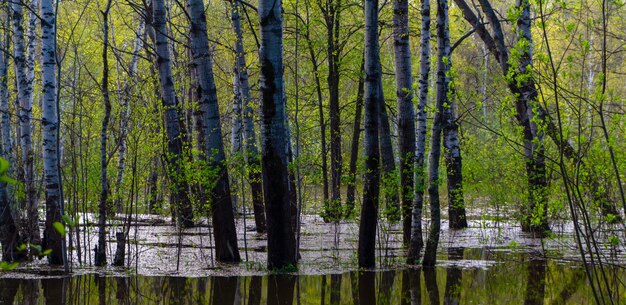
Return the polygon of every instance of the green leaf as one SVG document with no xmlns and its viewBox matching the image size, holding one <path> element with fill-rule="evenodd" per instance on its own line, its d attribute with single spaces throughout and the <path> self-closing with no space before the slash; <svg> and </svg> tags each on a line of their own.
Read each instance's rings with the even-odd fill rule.
<svg viewBox="0 0 626 305">
<path fill-rule="evenodd" d="M 63 237 L 65 237 L 66 233 L 66 230 L 64 225 L 60 222 L 54 222 L 53 224 L 53 228 Z"/>
<path fill-rule="evenodd" d="M 14 262 L 9 262 L 4 261 L 0 262 L 0 269 L 4 271 L 10 271 L 16 268 L 19 264 L 20 263 Z"/>
<path fill-rule="evenodd" d="M 44 250 L 41 254 L 41 256 L 47 256 L 51 254 L 52 252 L 52 250 L 51 249 L 48 249 Z"/>
<path fill-rule="evenodd" d="M 21 252 L 26 250 L 27 247 L 26 244 L 20 244 L 20 245 L 16 247 L 17 251 Z"/>
</svg>

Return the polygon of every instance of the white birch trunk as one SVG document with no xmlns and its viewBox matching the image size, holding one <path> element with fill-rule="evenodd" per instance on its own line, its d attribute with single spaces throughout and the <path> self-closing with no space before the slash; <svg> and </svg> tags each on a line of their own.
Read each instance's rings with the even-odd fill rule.
<svg viewBox="0 0 626 305">
<path fill-rule="evenodd" d="M 143 20 L 142 20 L 137 31 L 134 47 L 129 67 L 128 74 L 122 86 L 118 81 L 118 99 L 120 102 L 121 111 L 120 112 L 120 141 L 118 153 L 117 172 L 115 182 L 115 205 L 118 213 L 122 213 L 122 195 L 120 192 L 123 186 L 126 166 L 127 142 L 128 135 L 131 130 L 130 121 L 131 111 L 130 98 L 132 95 L 131 87 L 135 84 L 139 54 L 143 44 L 143 34 L 145 25 Z M 118 76 L 121 71 L 118 70 Z"/>
<path fill-rule="evenodd" d="M 16 2 L 11 5 L 12 11 L 12 21 L 13 35 L 15 72 L 18 95 L 20 130 L 20 144 L 22 153 L 21 156 L 25 193 L 25 207 L 27 212 L 26 235 L 27 241 L 34 244 L 40 244 L 41 242 L 39 235 L 38 220 L 37 203 L 34 179 L 34 167 L 33 169 L 34 156 L 32 144 L 32 118 L 33 96 L 33 64 L 29 61 L 34 58 L 34 29 L 35 21 L 31 13 L 28 47 L 28 54 L 26 54 L 25 48 L 23 20 L 23 3 Z"/>
<path fill-rule="evenodd" d="M 58 133 L 59 123 L 56 86 L 56 18 L 52 0 L 41 0 L 42 54 L 42 113 L 44 178 L 46 210 L 46 224 L 44 234 L 43 248 L 53 250 L 47 259 L 51 265 L 59 265 L 64 263 L 62 250 L 64 239 L 52 225 L 56 222 L 61 222 L 62 208 L 60 182 L 60 172 L 58 158 Z"/>
<path fill-rule="evenodd" d="M 420 252 L 423 246 L 422 227 L 422 214 L 424 198 L 425 184 L 425 159 L 427 124 L 427 120 L 426 107 L 428 103 L 428 97 L 430 66 L 430 0 L 422 0 L 421 5 L 421 40 L 420 50 L 421 54 L 420 61 L 419 94 L 418 102 L 417 121 L 416 149 L 415 190 L 412 214 L 411 235 L 407 257 L 408 264 L 416 264 L 419 259 Z"/>
</svg>

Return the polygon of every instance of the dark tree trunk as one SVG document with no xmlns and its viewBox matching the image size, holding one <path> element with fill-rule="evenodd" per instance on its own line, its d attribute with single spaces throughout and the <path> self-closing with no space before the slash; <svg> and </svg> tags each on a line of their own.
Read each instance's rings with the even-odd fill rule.
<svg viewBox="0 0 626 305">
<path fill-rule="evenodd" d="M 104 103 L 105 113 L 102 124 L 101 135 L 100 165 L 101 175 L 100 179 L 101 185 L 100 201 L 98 207 L 98 244 L 95 250 L 94 261 L 96 266 L 103 266 L 107 264 L 106 255 L 106 219 L 109 190 L 109 186 L 107 174 L 108 157 L 107 150 L 107 135 L 111 112 L 111 105 L 108 84 L 109 80 L 108 77 L 109 73 L 108 64 L 108 32 L 109 28 L 108 19 L 111 4 L 111 0 L 108 0 L 105 10 L 102 12 L 103 16 L 103 48 L 102 52 L 103 66 L 103 71 L 101 89 Z"/>
<path fill-rule="evenodd" d="M 267 296 L 267 305 L 290 305 L 293 303 L 294 293 L 294 289 L 296 282 L 297 277 L 292 275 L 268 275 Z"/>
<path fill-rule="evenodd" d="M 342 166 L 341 143 L 340 118 L 339 96 L 340 66 L 339 36 L 341 8 L 341 0 L 330 0 L 326 2 L 327 8 L 325 16 L 326 20 L 327 36 L 327 59 L 329 72 L 328 72 L 329 104 L 330 130 L 331 181 L 331 198 L 329 216 L 333 221 L 337 221 L 341 216 L 341 184 Z"/>
<path fill-rule="evenodd" d="M 272 269 L 291 268 L 295 267 L 297 261 L 295 235 L 291 220 L 288 163 L 286 113 L 284 95 L 282 45 L 282 0 L 259 0 L 258 11 L 260 23 L 260 35 L 261 41 L 259 53 L 259 59 L 261 67 L 260 80 L 260 87 L 262 122 L 262 167 L 265 205 L 267 221 L 268 237 L 268 268 Z"/>
<path fill-rule="evenodd" d="M 165 124 L 167 136 L 167 151 L 168 172 L 170 179 L 171 197 L 178 224 L 183 227 L 189 227 L 193 226 L 193 211 L 189 197 L 189 188 L 187 178 L 182 170 L 185 160 L 183 142 L 186 137 L 184 125 L 180 111 L 178 100 L 175 95 L 174 83 L 172 78 L 171 63 L 166 24 L 166 11 L 164 0 L 155 0 L 152 2 L 153 8 L 153 18 L 152 27 L 154 28 L 156 60 L 158 66 L 162 101 L 165 114 Z"/>
<path fill-rule="evenodd" d="M 446 283 L 444 295 L 444 305 L 456 305 L 460 304 L 462 277 L 462 270 L 457 266 L 452 266 L 447 268 L 446 275 Z M 448 261 L 454 261 L 463 260 L 464 248 L 448 248 Z"/>
<path fill-rule="evenodd" d="M 360 134 L 361 134 L 361 120 L 363 109 L 364 81 L 364 57 L 361 64 L 361 68 L 359 76 L 358 89 L 356 100 L 355 118 L 353 128 L 352 141 L 349 166 L 349 171 L 350 181 L 347 186 L 346 201 L 346 209 L 344 217 L 347 218 L 351 217 L 355 206 L 356 180 L 356 175 L 358 158 Z"/>
<path fill-rule="evenodd" d="M 399 198 L 398 180 L 391 136 L 391 129 L 387 112 L 387 106 L 384 97 L 382 81 L 382 67 L 378 66 L 381 72 L 381 76 L 378 87 L 380 91 L 379 108 L 379 141 L 380 157 L 382 165 L 382 176 L 381 185 L 386 204 L 385 209 L 385 213 L 390 221 L 394 223 L 399 221 L 401 217 Z"/>
<path fill-rule="evenodd" d="M 379 112 L 382 98 L 380 84 L 381 75 L 378 42 L 378 0 L 365 0 L 365 26 L 366 30 L 365 37 L 365 94 L 364 107 L 365 111 L 364 126 L 365 134 L 364 138 L 365 146 L 365 166 L 363 198 L 359 228 L 358 255 L 358 263 L 360 268 L 373 268 L 375 264 L 375 258 L 376 230 L 378 218 L 379 184 L 380 180 L 379 165 L 380 152 L 379 147 Z"/>
<path fill-rule="evenodd" d="M 239 262 L 240 258 L 233 212 L 228 172 L 226 166 L 224 148 L 222 139 L 219 108 L 212 67 L 212 56 L 208 42 L 206 20 L 204 4 L 202 0 L 187 0 L 187 9 L 190 16 L 190 29 L 191 51 L 193 58 L 193 65 L 198 81 L 196 90 L 199 94 L 200 101 L 199 106 L 206 138 L 204 150 L 204 155 L 210 171 L 215 173 L 216 177 L 209 177 L 216 182 L 212 187 L 209 194 L 209 200 L 211 204 L 212 218 L 216 255 L 217 260 L 223 262 Z"/>
<path fill-rule="evenodd" d="M 408 0 L 394 0 L 393 30 L 396 71 L 396 83 L 398 132 L 400 165 L 400 195 L 402 212 L 403 228 L 403 244 L 408 245 L 411 237 L 412 209 L 414 194 L 414 177 L 416 144 L 415 121 L 415 112 L 413 104 L 413 83 L 409 34 L 408 19 Z"/>
</svg>

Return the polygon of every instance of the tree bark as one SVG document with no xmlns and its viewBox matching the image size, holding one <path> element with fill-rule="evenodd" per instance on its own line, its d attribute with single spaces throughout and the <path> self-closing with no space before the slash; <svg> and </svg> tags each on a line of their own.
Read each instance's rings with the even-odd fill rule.
<svg viewBox="0 0 626 305">
<path fill-rule="evenodd" d="M 259 0 L 258 9 L 260 24 L 260 36 L 261 40 L 259 53 L 260 71 L 260 87 L 262 122 L 262 166 L 264 198 L 267 219 L 268 239 L 268 268 L 277 269 L 296 266 L 297 256 L 295 235 L 291 220 L 288 163 L 286 119 L 286 111 L 284 95 L 283 64 L 282 45 L 283 47 L 282 0 Z"/>
<path fill-rule="evenodd" d="M 164 0 L 154 0 L 152 4 L 153 6 L 153 20 L 152 26 L 154 29 L 156 58 L 159 75 L 162 101 L 165 113 L 165 124 L 167 136 L 167 150 L 168 173 L 170 178 L 171 196 L 171 200 L 176 212 L 176 218 L 179 225 L 183 227 L 191 227 L 193 224 L 193 211 L 189 197 L 189 189 L 187 180 L 184 171 L 181 170 L 185 161 L 183 149 L 183 142 L 185 137 L 184 124 L 182 120 L 178 101 L 176 97 L 172 75 L 170 53 L 168 45 L 168 41 L 166 23 L 166 12 Z"/>
<path fill-rule="evenodd" d="M 442 128 L 443 132 L 444 155 L 447 173 L 448 205 L 449 227 L 453 229 L 467 228 L 467 223 L 464 203 L 462 183 L 462 157 L 459 145 L 458 128 L 456 121 L 454 97 L 453 90 L 450 86 L 450 76 L 446 76 L 447 97 L 444 103 Z M 447 69 L 446 73 L 451 70 L 452 65 L 448 11 L 446 7 L 444 19 L 445 22 L 443 31 L 438 32 L 438 39 L 442 40 L 438 47 L 443 48 L 444 54 L 439 54 L 447 59 Z"/>
<path fill-rule="evenodd" d="M 18 220 L 15 217 L 17 214 L 12 207 L 11 193 L 7 183 L 0 183 L 0 244 L 2 247 L 2 261 L 14 261 L 24 259 L 24 254 L 16 251 L 19 242 L 21 242 L 19 231 L 17 227 Z M 12 150 L 11 129 L 11 125 L 9 109 L 9 93 L 7 84 L 8 74 L 8 55 L 0 55 L 0 100 L 1 124 L 0 129 L 2 140 L 1 145 L 0 156 L 9 162 L 9 168 L 14 167 Z M 2 47 L 7 46 L 8 41 L 2 41 Z M 8 173 L 13 172 L 9 169 Z"/>
<path fill-rule="evenodd" d="M 415 192 L 412 213 L 411 236 L 407 256 L 407 263 L 412 264 L 417 264 L 423 246 L 422 227 L 422 215 L 425 185 L 425 153 L 427 126 L 427 118 L 426 109 L 428 98 L 430 63 L 430 0 L 422 0 L 421 5 L 421 39 L 420 48 L 421 52 L 420 61 L 419 94 L 417 118 L 418 124 L 416 143 L 417 148 L 415 162 Z"/>
<path fill-rule="evenodd" d="M 58 115 L 58 108 L 56 92 L 57 88 L 55 71 L 56 67 L 56 25 L 53 0 L 41 0 L 42 51 L 42 110 L 44 181 L 45 191 L 46 215 L 45 228 L 42 249 L 48 249 L 53 250 L 48 257 L 50 265 L 59 265 L 64 263 L 63 256 L 64 237 L 54 228 L 53 224 L 61 221 L 62 209 L 60 179 L 60 172 L 58 158 L 58 131 L 60 119 Z"/>
<path fill-rule="evenodd" d="M 304 37 L 307 41 L 307 45 L 313 69 L 313 75 L 315 82 L 316 93 L 318 101 L 317 101 L 320 129 L 320 139 L 322 163 L 321 167 L 323 187 L 323 199 L 324 213 L 321 214 L 325 221 L 330 220 L 326 212 L 330 210 L 328 179 L 327 151 L 326 138 L 326 123 L 324 117 L 323 97 L 320 77 L 319 72 L 319 64 L 310 35 L 310 31 L 309 27 L 305 27 Z"/>
<path fill-rule="evenodd" d="M 429 186 L 428 190 L 430 201 L 431 222 L 429 235 L 426 244 L 423 262 L 424 267 L 434 267 L 436 262 L 436 253 L 438 245 L 440 232 L 440 213 L 439 186 L 439 171 L 441 144 L 441 135 L 444 122 L 444 107 L 448 103 L 449 79 L 448 73 L 450 66 L 447 56 L 449 55 L 449 48 L 446 48 L 446 37 L 448 29 L 448 7 L 447 0 L 437 0 L 437 39 L 438 47 L 437 70 L 436 99 L 436 112 L 433 122 L 431 144 L 431 149 L 429 159 Z"/>
<path fill-rule="evenodd" d="M 364 138 L 366 171 L 363 178 L 364 180 L 363 203 L 359 228 L 358 255 L 358 263 L 360 268 L 375 268 L 375 241 L 378 216 L 379 186 L 380 181 L 379 162 L 380 155 L 379 146 L 379 108 L 382 102 L 382 91 L 380 87 L 381 72 L 378 37 L 378 0 L 365 0 L 365 71 L 364 108 L 365 112 L 364 123 L 365 134 Z"/>
<path fill-rule="evenodd" d="M 33 66 L 28 60 L 34 58 L 34 30 L 35 20 L 29 18 L 28 45 L 28 54 L 26 54 L 25 49 L 23 21 L 23 3 L 16 2 L 11 5 L 12 11 L 12 17 L 13 39 L 14 44 L 13 51 L 15 67 L 16 84 L 18 95 L 17 99 L 19 108 L 21 158 L 22 166 L 22 175 L 24 180 L 25 202 L 25 207 L 27 212 L 26 227 L 26 241 L 33 244 L 41 244 L 38 223 L 38 208 L 34 178 L 34 156 L 32 144 L 32 119 L 33 97 L 33 80 L 34 72 L 31 73 Z"/>
<path fill-rule="evenodd" d="M 331 220 L 336 221 L 341 217 L 341 184 L 342 166 L 341 143 L 340 117 L 339 96 L 340 66 L 339 35 L 341 15 L 341 0 L 328 0 L 326 14 L 325 14 L 327 33 L 327 48 L 328 76 L 327 81 L 329 93 L 330 144 L 331 170 L 331 192 L 329 216 Z"/>
<path fill-rule="evenodd" d="M 130 63 L 127 77 L 124 81 L 123 87 L 118 90 L 119 94 L 118 96 L 120 103 L 121 110 L 120 115 L 120 141 L 118 153 L 117 172 L 115 182 L 115 188 L 114 193 L 116 197 L 115 207 L 118 213 L 123 212 L 123 202 L 121 190 L 123 186 L 126 167 L 127 143 L 128 135 L 131 129 L 130 123 L 131 111 L 131 105 L 132 85 L 134 85 L 137 72 L 137 66 L 139 57 L 139 53 L 143 44 L 144 27 L 145 27 L 144 21 L 142 20 L 137 31 L 132 57 Z"/>
<path fill-rule="evenodd" d="M 196 90 L 200 96 L 200 111 L 204 123 L 206 139 L 205 155 L 211 173 L 215 173 L 216 177 L 211 177 L 215 182 L 210 191 L 210 201 L 212 208 L 212 216 L 216 253 L 216 260 L 223 262 L 239 262 L 240 258 L 233 212 L 228 173 L 225 163 L 225 156 L 221 130 L 219 109 L 212 67 L 213 63 L 208 42 L 206 20 L 203 0 L 187 0 L 187 9 L 190 16 L 191 27 L 190 31 L 191 49 L 194 67 L 198 81 Z"/>
<path fill-rule="evenodd" d="M 386 105 L 383 91 L 382 78 L 381 76 L 378 87 L 380 91 L 379 108 L 379 143 L 380 155 L 382 166 L 382 178 L 381 183 L 386 204 L 385 213 L 391 222 L 397 222 L 401 219 L 401 215 L 399 199 L 398 180 L 391 136 L 391 129 L 386 109 Z M 382 67 L 379 68 L 382 76 Z"/>
<path fill-rule="evenodd" d="M 408 0 L 394 0 L 393 32 L 394 40 L 393 48 L 394 47 L 396 71 L 396 91 L 398 115 L 397 113 L 399 142 L 400 172 L 400 195 L 402 212 L 403 228 L 403 243 L 407 246 L 410 240 L 412 219 L 411 212 L 414 194 L 414 173 L 416 144 L 415 123 L 415 110 L 413 104 L 413 84 L 410 45 L 408 21 Z"/>
<path fill-rule="evenodd" d="M 237 38 L 235 46 L 236 56 L 236 75 L 238 80 L 239 90 L 242 99 L 245 148 L 245 158 L 247 159 L 248 171 L 248 178 L 251 188 L 253 208 L 255 220 L 256 229 L 258 233 L 262 233 L 266 232 L 266 221 L 263 203 L 263 195 L 260 157 L 256 142 L 256 137 L 254 125 L 254 114 L 253 103 L 250 94 L 249 76 L 246 65 L 245 52 L 243 41 L 243 33 L 241 25 L 241 18 L 239 12 L 240 8 L 240 4 L 238 0 L 232 0 L 232 18 L 234 30 Z"/>
<path fill-rule="evenodd" d="M 94 262 L 96 266 L 103 266 L 107 264 L 106 257 L 106 219 L 109 190 L 109 186 L 107 174 L 108 157 L 107 150 L 107 136 L 108 128 L 111 112 L 111 106 L 108 83 L 109 82 L 108 53 L 108 36 L 109 26 L 108 22 L 111 0 L 108 0 L 105 9 L 102 13 L 103 17 L 103 48 L 102 52 L 103 68 L 101 87 L 104 105 L 104 116 L 102 124 L 100 149 L 101 175 L 100 179 L 101 185 L 101 189 L 99 205 L 98 222 L 98 244 L 95 250 Z"/>
<path fill-rule="evenodd" d="M 361 63 L 361 68 L 359 76 L 357 96 L 356 101 L 355 118 L 353 128 L 352 141 L 349 166 L 349 171 L 350 181 L 347 186 L 346 201 L 346 210 L 344 215 L 345 219 L 351 217 L 355 206 L 356 180 L 356 175 L 358 158 L 360 134 L 361 134 L 361 119 L 363 111 L 364 85 L 364 57 Z"/>
<path fill-rule="evenodd" d="M 537 112 L 538 116 L 534 121 L 543 124 L 548 134 L 569 159 L 575 159 L 572 147 L 566 142 L 559 139 L 556 128 L 545 111 L 537 102 L 537 93 L 534 79 L 525 75 L 528 64 L 532 64 L 532 36 L 530 30 L 530 9 L 528 5 L 520 11 L 517 24 L 518 30 L 518 42 L 525 40 L 528 48 L 520 50 L 521 55 L 519 61 L 516 65 L 522 69 L 513 69 L 509 64 L 509 55 L 505 45 L 503 31 L 498 17 L 488 0 L 479 0 L 482 9 L 489 21 L 493 32 L 493 36 L 487 29 L 464 0 L 455 0 L 456 5 L 462 10 L 464 18 L 471 24 L 490 51 L 494 53 L 503 73 L 507 80 L 508 88 L 515 97 L 516 118 L 523 131 L 525 162 L 529 187 L 529 203 L 524 212 L 521 228 L 525 231 L 531 231 L 540 235 L 544 234 L 549 228 L 545 215 L 547 211 L 546 202 L 546 188 L 547 184 L 542 133 L 537 134 L 538 130 L 536 124 L 531 123 L 531 119 Z M 536 225 L 530 225 L 533 211 L 543 213 Z M 518 7 L 522 4 L 518 1 Z"/>
</svg>

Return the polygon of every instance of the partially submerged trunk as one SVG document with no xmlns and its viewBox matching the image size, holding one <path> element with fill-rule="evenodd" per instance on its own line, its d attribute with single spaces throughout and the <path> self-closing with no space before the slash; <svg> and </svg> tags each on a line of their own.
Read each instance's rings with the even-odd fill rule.
<svg viewBox="0 0 626 305">
<path fill-rule="evenodd" d="M 558 137 L 558 131 L 545 111 L 537 102 L 537 93 L 534 79 L 526 74 L 533 71 L 527 71 L 528 64 L 532 65 L 532 35 L 530 29 L 530 7 L 518 1 L 517 5 L 521 8 L 517 23 L 518 42 L 527 47 L 520 50 L 519 62 L 516 66 L 522 69 L 512 69 L 509 64 L 509 52 L 506 47 L 504 39 L 504 34 L 498 17 L 488 0 L 479 0 L 480 6 L 489 21 L 493 34 L 489 31 L 464 0 L 454 0 L 461 10 L 465 19 L 473 26 L 476 32 L 496 58 L 507 81 L 508 88 L 516 97 L 515 106 L 518 125 L 522 128 L 526 170 L 529 188 L 529 200 L 522 217 L 522 229 L 542 235 L 549 229 L 546 215 L 547 209 L 547 199 L 546 188 L 547 184 L 542 131 L 536 127 L 536 122 L 540 123 L 559 148 L 571 159 L 576 160 L 571 145 Z M 532 221 L 534 211 L 535 217 L 540 217 Z M 535 113 L 538 114 L 534 120 Z"/>
<path fill-rule="evenodd" d="M 427 126 L 427 119 L 426 108 L 428 100 L 429 79 L 430 67 L 430 0 L 422 0 L 421 5 L 421 43 L 420 48 L 421 52 L 420 63 L 419 93 L 417 117 L 418 125 L 416 144 L 417 148 L 415 161 L 415 191 L 412 214 L 411 237 L 408 249 L 407 258 L 407 263 L 412 264 L 418 263 L 420 253 L 423 247 L 422 226 L 422 215 L 425 185 L 425 153 Z"/>
<path fill-rule="evenodd" d="M 208 178 L 216 183 L 210 188 L 209 199 L 212 209 L 212 219 L 216 253 L 217 260 L 223 262 L 240 262 L 240 257 L 238 248 L 228 173 L 225 163 L 225 155 L 222 137 L 218 101 L 213 77 L 212 58 L 208 42 L 206 20 L 204 9 L 204 4 L 202 0 L 187 0 L 187 9 L 190 17 L 191 27 L 190 31 L 191 49 L 194 68 L 198 80 L 196 89 L 200 96 L 199 108 L 204 123 L 206 139 L 205 156 L 209 166 L 208 170 L 216 176 Z"/>
<path fill-rule="evenodd" d="M 364 80 L 364 58 L 361 64 L 356 101 L 355 119 L 354 120 L 351 149 L 349 167 L 349 173 L 350 181 L 347 186 L 346 199 L 346 210 L 344 216 L 346 219 L 351 217 L 355 206 L 356 178 L 360 136 L 361 132 L 361 119 L 363 110 Z"/>
<path fill-rule="evenodd" d="M 101 92 L 103 97 L 104 107 L 104 117 L 102 122 L 100 152 L 100 172 L 101 170 L 100 179 L 101 187 L 100 200 L 98 206 L 98 244 L 95 250 L 94 261 L 96 266 L 103 266 L 107 264 L 106 257 L 106 219 L 109 190 L 107 171 L 108 160 L 107 147 L 107 137 L 108 128 L 111 112 L 111 105 L 108 86 L 108 74 L 109 70 L 108 65 L 108 36 L 109 27 L 108 18 L 112 0 L 108 0 L 105 10 L 102 12 L 104 21 L 103 28 L 103 48 L 102 52 L 103 70 L 101 85 Z"/>
<path fill-rule="evenodd" d="M 375 268 L 375 256 L 376 230 L 378 217 L 379 189 L 380 176 L 379 167 L 380 152 L 379 147 L 379 109 L 382 100 L 380 61 L 378 42 L 378 0 L 365 0 L 365 7 L 365 82 L 364 107 L 365 113 L 364 122 L 365 170 L 363 186 L 363 205 L 361 211 L 361 218 L 359 226 L 358 257 L 358 265 L 362 268 Z M 363 289 L 361 280 L 359 282 L 359 292 Z"/>
<path fill-rule="evenodd" d="M 341 12 L 341 0 L 330 0 L 326 2 L 327 6 L 326 14 L 327 44 L 327 59 L 329 71 L 327 81 L 329 93 L 330 144 L 331 172 L 331 195 L 328 215 L 332 221 L 338 221 L 341 216 L 341 186 L 342 164 L 341 141 L 340 118 L 339 96 L 340 66 L 339 32 L 340 28 Z"/>
<path fill-rule="evenodd" d="M 118 89 L 118 97 L 121 109 L 119 121 L 120 131 L 117 168 L 114 190 L 115 200 L 115 206 L 117 213 L 123 213 L 123 195 L 121 191 L 123 187 L 126 168 L 126 158 L 128 146 L 128 135 L 131 130 L 130 122 L 131 114 L 131 104 L 132 88 L 135 83 L 139 53 L 142 47 L 144 35 L 144 29 L 145 25 L 143 19 L 137 30 L 133 53 L 130 63 L 127 77 L 124 79 L 124 83 L 122 87 Z M 121 72 L 118 68 L 118 74 Z"/>
<path fill-rule="evenodd" d="M 19 242 L 21 242 L 16 220 L 14 216 L 16 214 L 11 205 L 11 195 L 7 183 L 0 183 L 0 245 L 2 248 L 2 261 L 14 261 L 23 259 L 24 255 L 16 250 Z M 1 115 L 0 130 L 2 138 L 0 153 L 0 157 L 9 162 L 9 168 L 14 167 L 11 146 L 11 126 L 9 108 L 9 95 L 7 83 L 8 74 L 7 68 L 8 64 L 7 60 L 8 56 L 0 55 L 0 109 Z M 7 173 L 11 173 L 10 169 Z"/>
<path fill-rule="evenodd" d="M 394 0 L 393 32 L 394 40 L 393 48 L 394 47 L 396 71 L 396 84 L 398 132 L 400 165 L 399 164 L 400 176 L 400 195 L 403 225 L 403 243 L 407 246 L 410 240 L 412 219 L 411 213 L 414 195 L 414 174 L 416 141 L 415 126 L 415 112 L 413 104 L 413 84 L 408 20 L 408 0 Z"/>
<path fill-rule="evenodd" d="M 260 38 L 261 42 L 259 52 L 260 72 L 260 87 L 262 122 L 262 164 L 264 199 L 267 219 L 268 239 L 268 267 L 272 269 L 291 268 L 295 267 L 297 259 L 296 243 L 294 229 L 291 222 L 291 214 L 289 184 L 287 140 L 286 111 L 284 96 L 282 38 L 282 0 L 259 0 L 258 11 L 260 23 Z"/>
<path fill-rule="evenodd" d="M 175 92 L 171 68 L 171 63 L 166 24 L 166 11 L 164 0 L 154 0 L 152 4 L 153 6 L 153 17 L 152 26 L 154 30 L 156 60 L 158 68 L 162 101 L 165 114 L 165 125 L 167 137 L 167 166 L 168 174 L 170 178 L 171 200 L 175 212 L 178 225 L 185 227 L 191 227 L 193 224 L 193 211 L 189 197 L 189 188 L 187 180 L 182 169 L 185 161 L 183 143 L 185 136 L 184 124 L 181 118 L 180 107 Z"/>
<path fill-rule="evenodd" d="M 38 208 L 34 178 L 34 156 L 32 142 L 32 119 L 33 97 L 33 84 L 34 78 L 33 65 L 28 61 L 34 59 L 35 48 L 34 47 L 35 19 L 29 18 L 28 45 L 28 54 L 26 53 L 25 48 L 23 20 L 23 3 L 16 2 L 11 4 L 12 12 L 13 44 L 13 55 L 15 66 L 16 85 L 18 94 L 17 99 L 19 106 L 20 136 L 22 171 L 22 176 L 24 180 L 25 206 L 27 212 L 26 227 L 26 238 L 29 243 L 36 244 L 41 244 L 38 223 Z M 36 5 L 36 0 L 32 2 Z"/>
<path fill-rule="evenodd" d="M 447 98 L 444 103 L 442 128 L 443 134 L 444 155 L 447 174 L 448 204 L 449 226 L 452 229 L 459 229 L 467 227 L 467 223 L 464 204 L 462 180 L 462 158 L 459 143 L 458 130 L 458 126 L 456 122 L 454 95 L 450 86 L 450 76 L 446 75 Z M 452 65 L 448 11 L 446 10 L 443 17 L 445 22 L 444 29 L 438 32 L 439 48 L 443 48 L 443 55 L 440 51 L 440 58 L 445 58 L 447 67 L 446 73 L 450 70 Z"/>
<path fill-rule="evenodd" d="M 245 52 L 243 42 L 243 34 L 241 24 L 241 18 L 239 13 L 240 5 L 238 0 L 232 0 L 232 18 L 234 30 L 237 37 L 235 48 L 237 58 L 236 61 L 236 75 L 238 82 L 238 88 L 242 99 L 245 149 L 245 159 L 247 160 L 248 172 L 248 178 L 251 188 L 252 200 L 256 229 L 258 233 L 262 233 L 266 232 L 266 221 L 263 203 L 263 192 L 261 172 L 261 162 L 256 142 L 256 137 L 254 125 L 254 114 L 253 103 L 250 96 L 250 89 L 248 73 L 246 65 Z"/>
<path fill-rule="evenodd" d="M 44 180 L 46 211 L 45 229 L 42 249 L 50 249 L 52 253 L 48 254 L 48 260 L 51 265 L 59 265 L 64 263 L 64 249 L 65 237 L 53 227 L 55 223 L 61 223 L 61 215 L 63 215 L 61 185 L 59 163 L 58 141 L 59 123 L 57 97 L 56 74 L 56 42 L 55 14 L 52 0 L 41 0 L 42 50 L 42 111 Z"/>
<path fill-rule="evenodd" d="M 378 81 L 379 95 L 380 96 L 378 109 L 379 119 L 379 142 L 380 156 L 382 168 L 382 176 L 381 185 L 386 204 L 385 209 L 385 213 L 391 222 L 395 222 L 399 221 L 401 216 L 399 199 L 398 180 L 391 136 L 391 129 L 386 109 L 386 104 L 384 98 L 382 81 L 382 67 L 379 67 L 381 77 Z"/>
<path fill-rule="evenodd" d="M 438 47 L 437 70 L 436 95 L 436 112 L 433 121 L 431 144 L 431 149 L 429 159 L 429 186 L 428 190 L 430 201 L 431 222 L 429 235 L 426 244 L 423 262 L 423 266 L 428 267 L 434 267 L 436 262 L 436 254 L 439 240 L 441 220 L 440 214 L 439 183 L 439 172 L 441 145 L 441 137 L 444 120 L 444 107 L 448 103 L 449 77 L 448 73 L 450 67 L 447 58 L 449 54 L 449 48 L 446 48 L 446 37 L 448 29 L 448 9 L 447 0 L 437 0 L 437 39 Z"/>
</svg>

